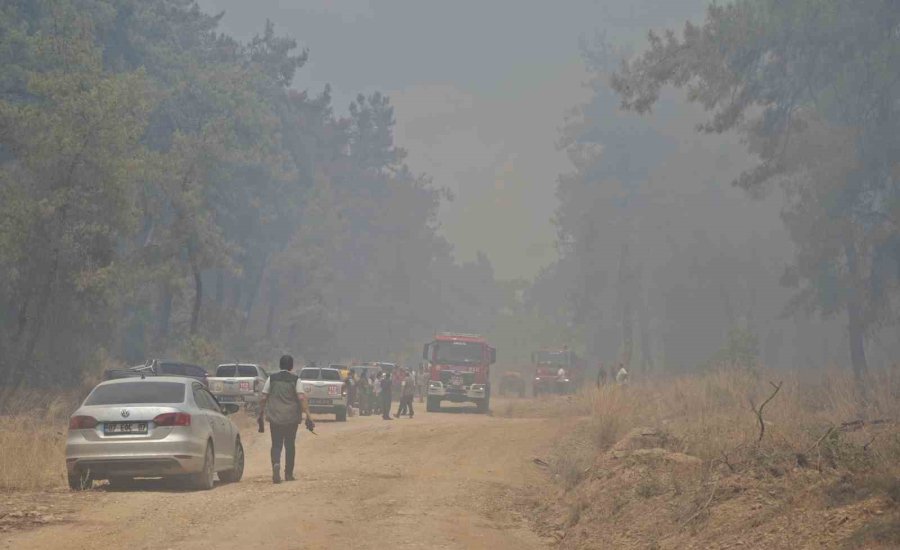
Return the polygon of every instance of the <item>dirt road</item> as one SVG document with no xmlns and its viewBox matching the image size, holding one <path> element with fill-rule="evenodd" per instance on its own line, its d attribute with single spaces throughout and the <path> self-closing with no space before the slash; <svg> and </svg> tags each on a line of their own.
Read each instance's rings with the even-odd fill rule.
<svg viewBox="0 0 900 550">
<path fill-rule="evenodd" d="M 217 486 L 209 492 L 185 492 L 154 481 L 143 482 L 128 490 L 108 491 L 102 488 L 70 497 L 72 513 L 61 523 L 2 537 L 0 548 L 135 549 L 354 548 L 489 548 L 493 550 L 543 548 L 548 543 L 534 535 L 512 510 L 506 509 L 503 494 L 510 488 L 544 482 L 530 458 L 543 453 L 552 441 L 556 425 L 549 420 L 500 418 L 460 413 L 417 414 L 415 418 L 384 421 L 377 417 L 351 418 L 347 423 L 319 422 L 319 438 L 305 432 L 299 437 L 298 481 L 273 486 L 268 461 L 268 435 L 257 434 L 245 420 L 242 431 L 249 460 L 242 483 Z"/>
</svg>

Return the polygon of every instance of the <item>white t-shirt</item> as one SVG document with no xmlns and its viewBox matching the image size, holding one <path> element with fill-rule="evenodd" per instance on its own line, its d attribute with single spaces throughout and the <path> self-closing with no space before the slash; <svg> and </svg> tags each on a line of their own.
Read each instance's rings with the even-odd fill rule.
<svg viewBox="0 0 900 550">
<path fill-rule="evenodd" d="M 301 380 L 298 378 L 296 385 L 296 393 L 301 395 L 305 395 L 305 394 Z M 261 393 L 268 395 L 270 391 L 270 378 L 267 378 L 265 382 L 264 386 Z"/>
</svg>

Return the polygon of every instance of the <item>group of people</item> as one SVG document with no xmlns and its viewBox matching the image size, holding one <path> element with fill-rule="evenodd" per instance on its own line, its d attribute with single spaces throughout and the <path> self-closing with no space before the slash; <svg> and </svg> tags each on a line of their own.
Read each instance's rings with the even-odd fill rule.
<svg viewBox="0 0 900 550">
<path fill-rule="evenodd" d="M 619 385 L 627 385 L 629 381 L 629 373 L 625 368 L 624 363 L 619 362 L 617 366 L 615 365 L 610 366 L 608 370 L 601 362 L 598 366 L 598 372 L 596 382 L 597 388 L 610 382 L 613 382 Z"/>
<path fill-rule="evenodd" d="M 365 416 L 376 414 L 381 414 L 383 419 L 390 420 L 406 415 L 413 419 L 414 413 L 413 402 L 416 394 L 417 386 L 417 374 L 414 370 L 398 367 L 391 373 L 384 371 L 369 374 L 363 373 L 358 376 L 351 375 L 347 382 L 350 387 L 350 403 L 358 405 L 360 415 Z M 399 387 L 400 392 L 398 409 L 395 415 L 391 417 L 391 408 L 393 400 L 393 392 L 395 384 Z"/>
</svg>

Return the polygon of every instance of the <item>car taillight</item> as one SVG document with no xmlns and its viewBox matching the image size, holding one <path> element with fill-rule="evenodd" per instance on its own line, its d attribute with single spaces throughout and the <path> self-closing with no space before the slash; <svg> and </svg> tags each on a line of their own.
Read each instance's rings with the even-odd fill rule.
<svg viewBox="0 0 900 550">
<path fill-rule="evenodd" d="M 87 429 L 91 429 L 96 427 L 98 423 L 96 419 L 90 416 L 82 416 L 74 416 L 70 418 L 69 426 L 69 430 Z"/>
<path fill-rule="evenodd" d="M 167 413 L 161 414 L 154 418 L 153 422 L 154 422 L 156 426 L 191 426 L 191 414 L 179 412 L 177 413 Z"/>
</svg>

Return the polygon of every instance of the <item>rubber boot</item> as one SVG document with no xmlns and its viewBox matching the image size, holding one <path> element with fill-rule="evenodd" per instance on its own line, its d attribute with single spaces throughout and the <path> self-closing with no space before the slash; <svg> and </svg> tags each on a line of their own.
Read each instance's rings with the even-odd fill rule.
<svg viewBox="0 0 900 550">
<path fill-rule="evenodd" d="M 280 471 L 280 464 L 274 463 L 272 466 L 273 475 L 272 473 L 273 484 L 280 484 L 282 481 Z"/>
</svg>

